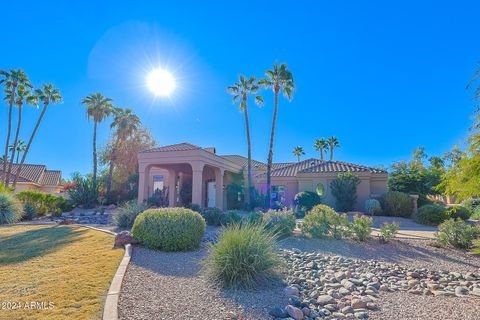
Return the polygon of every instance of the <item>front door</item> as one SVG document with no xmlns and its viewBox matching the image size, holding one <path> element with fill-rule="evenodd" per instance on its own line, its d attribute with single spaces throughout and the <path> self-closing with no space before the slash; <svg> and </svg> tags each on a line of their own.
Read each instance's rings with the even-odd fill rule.
<svg viewBox="0 0 480 320">
<path fill-rule="evenodd" d="M 215 181 L 211 181 L 207 183 L 207 207 L 212 208 L 214 208 L 216 205 L 216 183 Z"/>
</svg>

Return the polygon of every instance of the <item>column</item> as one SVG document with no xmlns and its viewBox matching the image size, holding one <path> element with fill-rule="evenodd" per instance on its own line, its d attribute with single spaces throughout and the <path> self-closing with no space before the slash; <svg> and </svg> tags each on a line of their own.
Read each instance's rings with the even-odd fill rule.
<svg viewBox="0 0 480 320">
<path fill-rule="evenodd" d="M 176 200 L 175 202 L 176 196 L 176 171 L 174 170 L 168 170 L 169 172 L 169 180 L 168 191 L 169 207 L 175 207 L 176 205 Z"/>
<path fill-rule="evenodd" d="M 203 170 L 204 164 L 202 163 L 191 163 L 192 169 L 192 204 L 197 204 L 201 207 L 203 208 L 204 204 L 202 200 L 202 196 L 203 176 Z"/>
<path fill-rule="evenodd" d="M 139 167 L 139 171 L 138 192 L 138 203 L 141 203 L 148 198 L 148 186 L 150 171 L 150 166 L 140 165 Z"/>
<path fill-rule="evenodd" d="M 215 177 L 216 193 L 216 197 L 215 199 L 216 203 L 216 207 L 222 210 L 224 210 L 223 203 L 223 183 L 224 169 L 217 168 L 216 170 L 215 168 Z"/>
</svg>

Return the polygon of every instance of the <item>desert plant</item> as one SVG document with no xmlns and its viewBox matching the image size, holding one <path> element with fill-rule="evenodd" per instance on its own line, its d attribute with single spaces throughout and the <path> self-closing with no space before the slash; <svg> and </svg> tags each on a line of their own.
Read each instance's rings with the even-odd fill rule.
<svg viewBox="0 0 480 320">
<path fill-rule="evenodd" d="M 332 227 L 329 218 L 328 220 L 328 215 L 336 214 L 336 212 L 331 208 L 329 206 L 320 204 L 313 207 L 311 211 L 305 216 L 301 229 L 303 234 L 307 234 L 313 237 L 318 238 L 326 236 L 330 231 Z"/>
<path fill-rule="evenodd" d="M 413 208 L 413 204 L 412 200 L 408 194 L 402 192 L 396 191 L 389 191 L 381 198 L 383 209 L 383 213 L 388 216 L 410 217 L 412 213 Z"/>
<path fill-rule="evenodd" d="M 303 211 L 309 211 L 316 205 L 321 203 L 321 198 L 317 193 L 309 191 L 303 191 L 298 193 L 297 193 L 294 198 L 294 202 L 297 207 L 302 208 Z"/>
<path fill-rule="evenodd" d="M 241 219 L 240 211 L 236 210 L 228 210 L 220 214 L 220 225 L 225 226 L 232 225 L 230 224 L 238 223 L 240 222 L 242 218 Z"/>
<path fill-rule="evenodd" d="M 425 205 L 419 208 L 415 218 L 415 222 L 425 225 L 437 225 L 445 221 L 448 217 L 447 211 L 444 206 L 437 204 L 432 204 L 428 205 Z"/>
<path fill-rule="evenodd" d="M 382 211 L 380 202 L 376 199 L 367 199 L 365 202 L 365 211 L 370 215 L 377 215 L 381 213 L 381 211 Z"/>
<path fill-rule="evenodd" d="M 480 255 L 480 240 L 477 240 L 476 244 L 473 250 L 472 249 L 472 254 Z"/>
<path fill-rule="evenodd" d="M 35 207 L 29 204 L 25 204 L 23 207 L 23 214 L 22 219 L 24 220 L 28 220 L 28 221 L 32 220 L 37 217 L 37 211 Z"/>
<path fill-rule="evenodd" d="M 440 224 L 438 228 L 438 232 L 436 234 L 436 241 L 439 245 L 443 246 L 447 246 L 449 245 L 454 247 L 463 249 L 467 249 L 471 247 L 475 238 L 480 235 L 478 227 L 467 225 L 463 220 L 459 219 L 456 220 L 452 219 L 448 219 L 448 220 Z"/>
<path fill-rule="evenodd" d="M 114 223 L 119 227 L 124 228 L 128 228 L 132 227 L 137 216 L 146 209 L 145 204 L 139 204 L 137 201 L 133 200 L 128 202 L 124 203 L 118 207 L 116 215 L 113 216 Z"/>
<path fill-rule="evenodd" d="M 295 216 L 292 210 L 285 209 L 281 210 L 269 210 L 264 214 L 262 219 L 265 224 L 265 227 L 269 230 L 273 231 L 279 237 L 286 237 L 292 235 L 294 230 L 296 226 L 296 221 Z"/>
<path fill-rule="evenodd" d="M 459 218 L 463 220 L 468 220 L 472 214 L 472 212 L 467 208 L 461 205 L 455 205 L 448 207 L 447 212 L 447 213 L 450 218 L 456 219 Z"/>
<path fill-rule="evenodd" d="M 360 216 L 355 214 L 353 222 L 349 226 L 351 231 L 354 238 L 355 239 L 359 241 L 365 241 L 370 235 L 372 231 L 371 227 L 373 224 L 373 219 L 364 215 Z"/>
<path fill-rule="evenodd" d="M 216 208 L 209 208 L 202 211 L 201 214 L 204 218 L 207 224 L 209 225 L 216 226 L 220 226 L 221 224 L 221 218 L 222 212 L 220 209 Z"/>
<path fill-rule="evenodd" d="M 480 220 L 480 207 L 477 207 L 473 212 L 471 216 L 470 217 L 471 219 L 476 220 Z"/>
<path fill-rule="evenodd" d="M 98 196 L 98 186 L 92 178 L 88 177 L 83 177 L 79 175 L 75 175 L 73 178 L 74 185 L 69 188 L 67 192 L 71 200 L 74 205 L 81 205 L 85 208 L 93 208 L 97 202 Z"/>
<path fill-rule="evenodd" d="M 219 238 L 217 243 L 211 246 L 211 250 L 208 259 L 205 259 L 204 265 L 206 273 L 212 281 L 224 287 L 234 287 L 253 288 L 258 286 L 275 276 L 276 276 L 276 269 L 281 263 L 277 251 L 276 238 L 273 232 L 266 230 L 263 224 L 233 224 L 224 229 Z"/>
<path fill-rule="evenodd" d="M 336 200 L 336 207 L 337 211 L 346 212 L 353 210 L 357 197 L 357 187 L 360 183 L 360 179 L 349 172 L 347 173 L 340 173 L 337 178 L 330 183 L 331 191 Z"/>
<path fill-rule="evenodd" d="M 400 226 L 398 223 L 384 223 L 380 230 L 380 236 L 379 234 L 380 242 L 382 243 L 386 243 L 391 241 L 396 235 L 399 230 Z"/>
<path fill-rule="evenodd" d="M 13 194 L 5 192 L 0 192 L 0 224 L 9 224 L 14 223 L 18 221 L 22 218 L 23 210 L 21 203 L 17 200 Z"/>
<path fill-rule="evenodd" d="M 251 211 L 253 212 L 249 212 L 247 217 L 246 218 L 246 222 L 251 223 L 257 223 L 261 221 L 262 219 L 263 214 L 261 212 L 255 211 Z"/>
<path fill-rule="evenodd" d="M 480 198 L 470 198 L 466 200 L 464 200 L 461 204 L 461 205 L 469 210 L 473 213 L 478 208 L 480 208 Z"/>
<path fill-rule="evenodd" d="M 135 239 L 147 247 L 167 251 L 185 251 L 194 249 L 198 247 L 205 231 L 205 221 L 200 214 L 189 209 L 183 208 L 161 208 L 159 209 L 149 209 L 138 215 L 134 223 L 132 230 L 132 234 Z"/>
</svg>

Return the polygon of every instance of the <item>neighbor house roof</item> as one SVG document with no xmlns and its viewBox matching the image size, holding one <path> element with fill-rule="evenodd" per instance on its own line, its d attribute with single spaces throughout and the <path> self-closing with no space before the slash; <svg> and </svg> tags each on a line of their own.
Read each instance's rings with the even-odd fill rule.
<svg viewBox="0 0 480 320">
<path fill-rule="evenodd" d="M 56 186 L 60 185 L 61 181 L 61 171 L 55 170 L 47 170 L 47 167 L 44 165 L 30 164 L 24 164 L 20 173 L 19 176 L 18 182 L 28 182 L 35 183 L 41 185 L 52 186 Z M 19 168 L 19 164 L 12 164 L 12 167 L 10 180 L 13 180 Z M 4 177 L 3 167 L 4 166 L 0 165 L 0 176 Z"/>
<path fill-rule="evenodd" d="M 182 151 L 186 151 L 193 150 L 202 149 L 201 147 L 188 143 L 184 142 L 182 143 L 181 143 L 170 145 L 152 148 L 147 150 L 142 151 L 142 153 L 157 152 L 163 152 Z"/>
<path fill-rule="evenodd" d="M 247 167 L 247 164 L 248 158 L 240 155 L 222 155 L 221 157 L 225 158 L 238 164 L 244 167 Z M 252 167 L 257 170 L 266 170 L 267 168 L 267 164 L 254 159 L 252 159 Z M 293 164 L 289 162 L 285 163 L 272 163 L 272 169 L 276 169 L 287 166 Z"/>
</svg>

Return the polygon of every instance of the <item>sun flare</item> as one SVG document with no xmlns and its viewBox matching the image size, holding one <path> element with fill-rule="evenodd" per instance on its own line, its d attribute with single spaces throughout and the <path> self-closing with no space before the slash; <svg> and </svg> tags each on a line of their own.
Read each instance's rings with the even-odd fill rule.
<svg viewBox="0 0 480 320">
<path fill-rule="evenodd" d="M 171 73 L 163 69 L 160 68 L 152 70 L 148 75 L 147 78 L 147 85 L 151 92 L 158 96 L 162 96 L 169 97 L 176 87 L 176 83 L 175 79 Z"/>
</svg>

